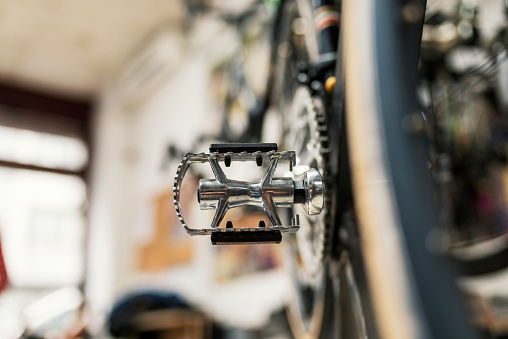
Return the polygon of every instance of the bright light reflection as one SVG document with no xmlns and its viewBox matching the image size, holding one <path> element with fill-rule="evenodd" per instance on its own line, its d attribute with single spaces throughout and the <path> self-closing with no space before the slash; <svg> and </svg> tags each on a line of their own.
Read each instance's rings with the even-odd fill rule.
<svg viewBox="0 0 508 339">
<path fill-rule="evenodd" d="M 11 283 L 15 287 L 50 287 L 76 285 L 79 281 L 83 272 L 83 258 L 84 220 L 83 213 L 86 201 L 85 183 L 79 177 L 24 170 L 4 168 L 0 167 L 0 232 L 7 269 Z"/>
<path fill-rule="evenodd" d="M 35 329 L 54 318 L 63 314 L 63 313 L 78 309 L 83 300 L 81 292 L 76 287 L 68 287 L 55 291 L 44 297 L 39 299 L 28 306 L 23 312 L 24 317 L 30 328 Z"/>
<path fill-rule="evenodd" d="M 15 128 L 0 126 L 0 159 L 2 160 L 45 167 L 77 171 L 82 169 L 88 160 L 88 156 L 86 147 L 83 141 L 79 139 L 70 137 Z"/>
</svg>

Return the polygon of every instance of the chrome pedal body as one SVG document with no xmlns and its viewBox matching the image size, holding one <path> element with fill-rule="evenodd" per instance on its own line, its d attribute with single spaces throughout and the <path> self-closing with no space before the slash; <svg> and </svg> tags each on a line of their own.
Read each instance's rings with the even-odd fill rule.
<svg viewBox="0 0 508 339">
<path fill-rule="evenodd" d="M 213 244 L 277 243 L 281 241 L 281 233 L 288 232 L 296 232 L 300 227 L 298 214 L 291 219 L 291 225 L 283 225 L 277 213 L 276 207 L 291 207 L 296 203 L 302 203 L 306 212 L 310 214 L 319 214 L 323 208 L 324 198 L 324 188 L 321 176 L 317 170 L 310 170 L 305 173 L 303 180 L 295 181 L 290 177 L 274 177 L 275 170 L 280 162 L 288 162 L 290 171 L 296 163 L 295 151 L 277 152 L 277 144 L 212 144 L 210 148 L 210 153 L 186 153 L 178 167 L 174 182 L 173 192 L 175 209 L 179 219 L 188 234 L 193 235 L 211 235 Z M 214 174 L 215 179 L 204 179 L 200 180 L 198 191 L 198 201 L 202 210 L 215 209 L 216 213 L 209 228 L 192 228 L 187 225 L 182 214 L 180 203 L 180 190 L 186 172 L 191 165 L 198 163 L 209 163 Z M 261 221 L 258 227 L 234 227 L 229 221 L 225 227 L 219 227 L 228 209 L 247 205 L 262 207 L 272 225 L 267 226 Z M 258 166 L 265 164 L 267 168 L 262 180 L 258 182 L 247 182 L 228 179 L 219 164 L 223 162 L 227 168 L 235 161 L 248 162 L 253 162 Z"/>
</svg>

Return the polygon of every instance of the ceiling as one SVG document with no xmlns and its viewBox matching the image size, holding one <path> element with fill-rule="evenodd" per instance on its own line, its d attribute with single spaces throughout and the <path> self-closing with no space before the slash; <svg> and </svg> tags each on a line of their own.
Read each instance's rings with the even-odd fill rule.
<svg viewBox="0 0 508 339">
<path fill-rule="evenodd" d="M 121 66 L 151 32 L 163 25 L 177 28 L 182 18 L 182 1 L 177 0 L 24 0 L 0 0 L 0 82 L 59 94 L 65 96 L 80 98 L 93 97 L 118 71 Z"/>
</svg>

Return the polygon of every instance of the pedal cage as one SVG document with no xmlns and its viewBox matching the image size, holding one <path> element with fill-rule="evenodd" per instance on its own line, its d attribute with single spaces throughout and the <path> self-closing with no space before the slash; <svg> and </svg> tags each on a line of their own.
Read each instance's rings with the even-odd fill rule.
<svg viewBox="0 0 508 339">
<path fill-rule="evenodd" d="M 306 172 L 303 181 L 294 181 L 290 177 L 274 178 L 275 169 L 280 161 L 287 161 L 291 172 L 296 162 L 295 151 L 277 152 L 277 144 L 211 144 L 209 153 L 186 153 L 177 169 L 173 186 L 174 203 L 177 215 L 187 233 L 191 235 L 211 235 L 212 244 L 280 243 L 282 239 L 281 233 L 293 233 L 299 230 L 299 216 L 295 215 L 291 220 L 291 225 L 283 226 L 275 207 L 291 207 L 296 203 L 302 203 L 306 212 L 310 214 L 320 214 L 324 201 L 324 188 L 322 179 L 318 171 L 312 169 Z M 198 201 L 202 210 L 215 209 L 215 215 L 209 228 L 194 229 L 187 225 L 182 214 L 180 204 L 180 190 L 186 172 L 191 165 L 197 163 L 209 163 L 216 179 L 204 179 L 200 180 L 198 191 Z M 262 206 L 272 225 L 266 226 L 264 221 L 260 221 L 259 226 L 248 228 L 235 228 L 229 220 L 224 228 L 219 227 L 228 209 L 247 205 Z M 223 161 L 227 168 L 233 161 L 254 161 L 258 167 L 268 163 L 267 169 L 261 182 L 245 182 L 228 179 L 218 163 Z"/>
</svg>

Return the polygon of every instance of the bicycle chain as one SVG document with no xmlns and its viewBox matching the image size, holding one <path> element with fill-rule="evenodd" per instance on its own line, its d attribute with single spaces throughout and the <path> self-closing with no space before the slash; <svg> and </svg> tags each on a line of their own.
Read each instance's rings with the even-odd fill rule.
<svg viewBox="0 0 508 339">
<path fill-rule="evenodd" d="M 332 190 L 330 189 L 333 185 L 333 181 L 330 174 L 331 173 L 329 160 L 330 153 L 328 131 L 327 121 L 325 109 L 324 110 L 322 99 L 319 97 L 319 106 L 321 107 L 316 106 L 316 102 L 314 102 L 314 107 L 318 129 L 320 135 L 319 139 L 321 148 L 320 149 L 323 165 L 323 171 L 322 175 L 326 190 L 325 195 L 324 214 L 325 234 L 323 250 L 323 258 L 330 252 L 331 240 L 330 231 L 332 218 L 330 213 L 332 206 Z"/>
</svg>

